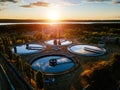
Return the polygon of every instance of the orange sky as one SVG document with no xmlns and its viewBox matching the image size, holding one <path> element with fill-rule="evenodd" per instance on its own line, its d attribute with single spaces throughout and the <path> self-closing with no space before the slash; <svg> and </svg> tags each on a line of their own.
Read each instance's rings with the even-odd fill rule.
<svg viewBox="0 0 120 90">
<path fill-rule="evenodd" d="M 74 20 L 102 20 L 106 19 L 111 20 L 120 20 L 120 0 L 85 0 L 43 0 L 45 1 L 41 0 L 1 0 L 0 3 L 0 19 L 41 19 L 58 20 L 65 19 Z"/>
</svg>

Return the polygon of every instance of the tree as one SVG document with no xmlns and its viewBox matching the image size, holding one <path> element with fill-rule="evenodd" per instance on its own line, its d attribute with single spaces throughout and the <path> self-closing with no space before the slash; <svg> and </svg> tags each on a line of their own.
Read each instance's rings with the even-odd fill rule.
<svg viewBox="0 0 120 90">
<path fill-rule="evenodd" d="M 7 46 L 5 52 L 6 50 L 6 53 L 11 61 L 13 58 L 13 56 L 11 48 Z"/>
<path fill-rule="evenodd" d="M 24 70 L 25 74 L 28 78 L 29 82 L 31 83 L 32 72 L 32 68 L 31 68 L 30 64 L 26 63 L 24 65 Z"/>
<path fill-rule="evenodd" d="M 16 56 L 15 60 L 16 58 L 16 67 L 21 71 L 23 71 L 23 68 L 21 56 L 17 55 Z"/>
<path fill-rule="evenodd" d="M 0 51 L 3 53 L 5 53 L 5 48 L 3 44 L 0 44 Z"/>
<path fill-rule="evenodd" d="M 38 40 L 42 40 L 43 36 L 41 32 L 37 33 L 35 33 L 34 36 L 34 38 Z"/>
<path fill-rule="evenodd" d="M 114 75 L 114 77 L 116 80 L 120 80 L 120 54 L 113 54 L 113 55 L 109 63 L 110 66 L 111 64 L 112 68 L 111 69 L 113 70 L 111 70 Z"/>
<path fill-rule="evenodd" d="M 41 72 L 39 70 L 36 75 L 36 85 L 37 89 L 43 89 L 44 85 L 43 80 L 43 76 Z"/>
<path fill-rule="evenodd" d="M 120 44 L 120 39 L 117 37 L 115 40 L 115 42 L 117 45 Z"/>
<path fill-rule="evenodd" d="M 15 45 L 17 40 L 15 36 L 12 36 L 11 40 L 12 38 L 12 45 Z"/>
</svg>

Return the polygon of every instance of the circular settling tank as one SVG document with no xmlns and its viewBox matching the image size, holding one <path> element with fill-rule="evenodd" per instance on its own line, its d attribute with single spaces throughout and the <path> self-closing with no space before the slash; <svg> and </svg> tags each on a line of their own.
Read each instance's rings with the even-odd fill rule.
<svg viewBox="0 0 120 90">
<path fill-rule="evenodd" d="M 98 56 L 102 55 L 106 53 L 106 50 L 104 48 L 100 48 L 95 46 L 87 45 L 75 45 L 68 48 L 68 50 L 72 53 L 85 56 Z"/>
<path fill-rule="evenodd" d="M 70 58 L 62 55 L 46 55 L 41 57 L 40 57 L 34 60 L 33 60 L 32 64 L 31 64 L 33 69 L 42 71 L 43 73 L 48 74 L 58 74 L 68 72 L 75 69 L 78 64 L 77 62 Z"/>
<path fill-rule="evenodd" d="M 54 39 L 50 40 L 44 42 L 48 45 L 62 45 L 60 46 L 68 45 L 72 44 L 72 41 L 64 39 Z"/>
<path fill-rule="evenodd" d="M 13 53 L 24 54 L 30 54 L 40 52 L 44 50 L 45 48 L 45 46 L 37 44 L 23 44 L 25 45 L 21 45 L 13 47 L 12 50 Z"/>
</svg>

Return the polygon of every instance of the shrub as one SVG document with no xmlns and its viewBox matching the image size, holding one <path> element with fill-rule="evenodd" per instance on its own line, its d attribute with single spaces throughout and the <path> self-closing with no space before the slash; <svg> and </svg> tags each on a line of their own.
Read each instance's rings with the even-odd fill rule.
<svg viewBox="0 0 120 90">
<path fill-rule="evenodd" d="M 81 75 L 81 81 L 83 85 L 86 84 L 84 85 L 89 85 L 89 89 L 86 90 L 116 90 L 117 86 L 118 81 L 119 83 L 120 77 L 120 72 L 119 74 L 120 70 L 120 54 L 114 54 L 110 61 L 106 62 L 102 64 L 100 64 L 100 62 L 89 70 L 85 70 Z"/>
</svg>

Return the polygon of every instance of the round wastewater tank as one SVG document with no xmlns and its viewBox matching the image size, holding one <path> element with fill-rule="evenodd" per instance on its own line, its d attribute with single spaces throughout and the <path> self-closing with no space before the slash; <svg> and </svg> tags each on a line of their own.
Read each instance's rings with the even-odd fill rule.
<svg viewBox="0 0 120 90">
<path fill-rule="evenodd" d="M 84 56 L 100 56 L 105 54 L 106 52 L 107 51 L 103 48 L 100 48 L 95 46 L 87 45 L 74 45 L 69 47 L 68 46 L 68 50 L 72 53 Z"/>
<path fill-rule="evenodd" d="M 44 55 L 46 56 L 42 56 L 32 61 L 31 65 L 34 70 L 42 71 L 44 73 L 49 75 L 50 73 L 50 75 L 61 74 L 66 73 L 73 70 L 78 66 L 78 62 L 75 60 L 73 60 L 73 59 L 63 55 Z"/>
<path fill-rule="evenodd" d="M 45 46 L 38 44 L 22 44 L 24 45 L 20 45 L 12 47 L 12 51 L 13 53 L 22 54 L 31 54 L 39 52 L 43 52 L 41 51 L 45 50 Z"/>
<path fill-rule="evenodd" d="M 72 44 L 72 41 L 65 39 L 53 39 L 51 40 L 45 41 L 45 44 L 50 45 L 54 45 L 63 46 Z"/>
</svg>

